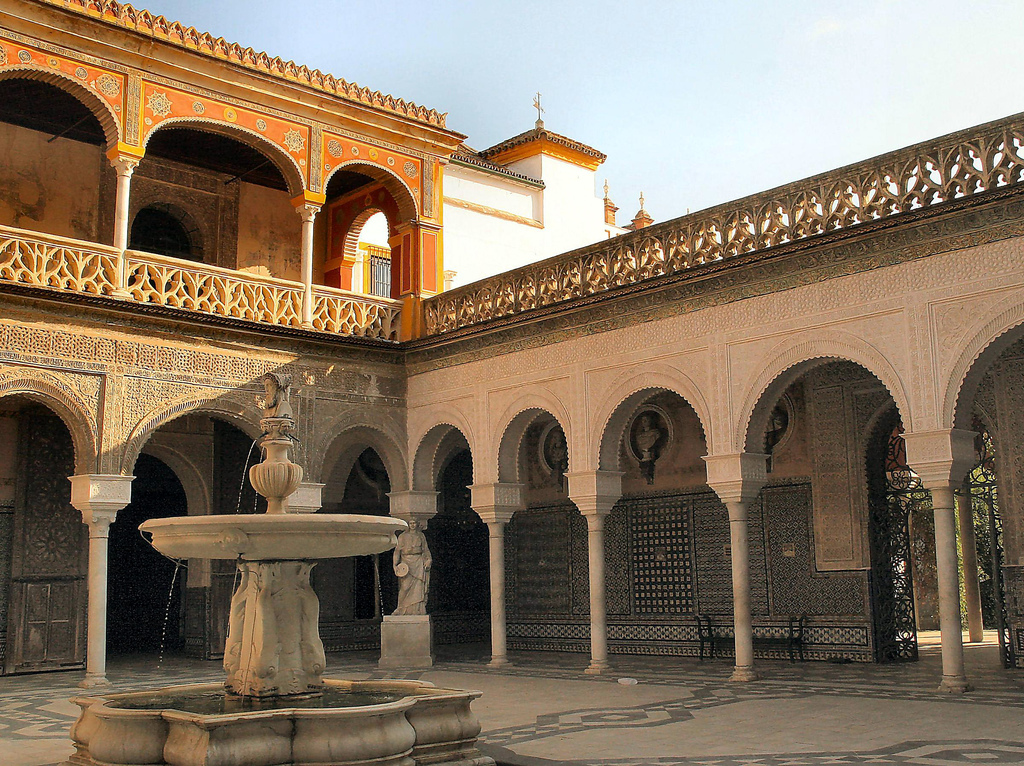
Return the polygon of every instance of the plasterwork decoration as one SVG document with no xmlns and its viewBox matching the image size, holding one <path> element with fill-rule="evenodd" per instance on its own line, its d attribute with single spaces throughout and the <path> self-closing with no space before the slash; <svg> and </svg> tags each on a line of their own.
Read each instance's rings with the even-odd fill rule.
<svg viewBox="0 0 1024 766">
<path fill-rule="evenodd" d="M 410 158 L 397 147 L 383 146 L 375 146 L 354 137 L 326 131 L 322 131 L 322 138 L 319 142 L 321 157 L 330 157 L 323 166 L 328 173 L 345 161 L 346 157 L 357 158 L 366 164 L 389 168 L 395 168 L 398 163 L 402 163 L 405 177 L 416 178 L 419 174 L 420 160 Z M 410 186 L 406 179 L 395 175 L 414 197 L 416 189 Z M 412 176 L 409 175 L 408 167 L 412 167 Z M 310 149 L 315 154 L 316 150 Z"/>
<path fill-rule="evenodd" d="M 96 80 L 96 88 L 103 94 L 112 98 L 120 95 L 121 89 L 120 83 L 114 76 L 107 74 L 102 74 Z M 87 76 L 87 71 L 83 68 L 79 67 L 75 74 L 81 77 Z"/>
<path fill-rule="evenodd" d="M 409 119 L 444 128 L 446 115 L 401 99 L 351 83 L 328 74 L 242 46 L 182 24 L 114 0 L 42 0 L 61 9 L 77 13 L 175 45 L 185 48 L 192 52 L 233 63 L 252 70 L 266 73 L 344 98 L 397 114 Z"/>
<path fill-rule="evenodd" d="M 534 265 L 527 266 L 429 299 L 426 303 L 426 328 L 429 333 L 447 332 L 492 319 L 666 275 L 674 274 L 745 254 L 758 252 L 1021 183 L 1024 178 L 1024 119 L 1017 116 L 950 135 L 644 229 Z"/>
<path fill-rule="evenodd" d="M 110 141 L 112 131 L 120 132 L 123 122 L 124 106 L 123 102 L 125 75 L 99 65 L 99 61 L 89 57 L 79 56 L 70 51 L 38 41 L 32 41 L 36 45 L 30 45 L 18 36 L 5 32 L 0 38 L 0 67 L 8 65 L 48 71 L 89 88 L 111 112 L 109 120 L 116 128 L 106 125 L 104 115 L 97 115 Z M 14 37 L 20 39 L 17 44 L 7 38 Z M 55 82 L 44 77 L 42 81 Z M 44 53 L 42 49 L 48 49 L 50 53 Z"/>
<path fill-rule="evenodd" d="M 410 179 L 414 179 L 417 175 L 417 168 L 414 162 L 406 161 L 403 166 L 403 171 L 406 176 Z"/>
<path fill-rule="evenodd" d="M 52 402 L 62 409 L 67 419 L 65 423 L 71 433 L 75 448 L 76 469 L 87 471 L 92 470 L 97 452 L 98 432 L 95 414 L 99 406 L 100 376 L 6 366 L 0 369 L 0 397 L 19 393 L 38 394 L 44 403 Z M 6 325 L 5 332 L 0 331 L 0 339 L 14 341 L 15 345 L 26 345 L 17 343 L 17 330 Z"/>
<path fill-rule="evenodd" d="M 125 408 L 121 425 L 122 441 L 124 449 L 121 461 L 121 473 L 125 475 L 130 473 L 140 452 L 152 433 L 162 425 L 188 412 L 199 411 L 221 413 L 240 425 L 247 424 L 249 433 L 258 433 L 259 411 L 256 407 L 255 396 L 246 400 L 246 392 L 177 384 L 169 381 L 138 378 L 129 378 L 126 382 L 126 399 L 133 403 Z"/>
<path fill-rule="evenodd" d="M 423 212 L 426 217 L 435 218 L 435 195 L 434 188 L 435 163 L 431 160 L 424 163 L 423 184 Z"/>
<path fill-rule="evenodd" d="M 854 242 L 832 242 L 822 247 L 802 249 L 752 263 L 742 269 L 678 279 L 639 286 L 616 300 L 590 302 L 586 311 L 568 312 L 556 307 L 545 313 L 544 322 L 533 322 L 529 316 L 505 318 L 485 336 L 466 329 L 457 344 L 451 339 L 414 353 L 409 359 L 410 371 L 416 374 L 546 346 L 598 332 L 640 326 L 647 322 L 685 315 L 686 336 L 710 335 L 722 328 L 762 323 L 765 315 L 780 320 L 818 309 L 821 293 L 802 289 L 796 302 L 787 296 L 789 290 L 817 285 L 827 292 L 829 305 L 860 305 L 866 301 L 905 293 L 906 269 L 884 269 L 928 257 L 942 257 L 942 264 L 928 272 L 940 280 L 960 270 L 960 260 L 949 253 L 989 245 L 1000 249 L 994 263 L 984 267 L 1004 273 L 1016 269 L 1015 248 L 1000 242 L 1024 235 L 1024 200 L 1011 197 L 990 202 L 960 213 L 878 231 Z M 832 279 L 874 271 L 868 295 L 861 280 L 828 282 Z M 469 319 L 479 314 L 465 295 L 456 301 Z M 514 302 L 513 282 L 502 283 L 507 292 L 504 303 Z M 972 358 L 969 354 L 961 360 L 966 370 Z M 426 302 L 428 313 L 436 305 L 433 298 Z M 912 379 L 909 389 L 916 390 L 920 384 Z M 707 268 L 717 272 L 722 264 L 714 264 Z M 458 289 L 445 295 L 458 295 Z"/>
<path fill-rule="evenodd" d="M 139 145 L 140 138 L 142 103 L 142 77 L 135 73 L 131 73 L 128 77 L 127 84 L 127 91 L 125 105 L 125 139 L 128 144 L 135 146 Z"/>
<path fill-rule="evenodd" d="M 180 88 L 143 82 L 143 100 L 149 114 L 145 139 L 165 121 L 189 120 L 201 126 L 203 120 L 218 121 L 234 125 L 245 132 L 269 141 L 282 149 L 291 159 L 299 176 L 305 180 L 305 172 L 301 169 L 306 163 L 305 150 L 308 144 L 309 127 L 289 120 L 237 105 L 233 106 L 220 99 L 187 91 Z"/>
<path fill-rule="evenodd" d="M 292 153 L 300 153 L 305 147 L 305 140 L 298 130 L 290 129 L 285 133 L 283 141 L 284 146 Z"/>
<path fill-rule="evenodd" d="M 310 162 L 309 179 L 309 186 L 312 191 L 317 192 L 323 191 L 323 150 L 324 146 L 323 135 L 323 128 L 318 124 L 313 124 L 311 131 L 311 135 L 309 147 Z"/>
</svg>

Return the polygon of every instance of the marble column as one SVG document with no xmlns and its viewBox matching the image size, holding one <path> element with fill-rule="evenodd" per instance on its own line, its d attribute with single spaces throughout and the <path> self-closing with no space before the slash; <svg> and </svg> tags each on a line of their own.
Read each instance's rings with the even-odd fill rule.
<svg viewBox="0 0 1024 766">
<path fill-rule="evenodd" d="M 93 687 L 110 685 L 106 675 L 106 649 L 109 527 L 116 517 L 116 513 L 130 502 L 133 476 L 85 474 L 69 477 L 72 485 L 71 504 L 82 513 L 83 519 L 89 530 L 86 676 L 79 686 Z"/>
<path fill-rule="evenodd" d="M 589 674 L 600 674 L 609 669 L 608 657 L 605 579 L 604 520 L 621 495 L 622 473 L 606 471 L 568 473 L 569 495 L 588 523 L 588 550 L 590 601 L 591 662 L 585 672 Z"/>
<path fill-rule="evenodd" d="M 114 246 L 118 253 L 117 269 L 114 294 L 123 297 L 127 296 L 127 272 L 126 251 L 129 245 L 130 205 L 130 195 L 131 179 L 134 171 L 138 166 L 139 158 L 134 157 L 116 156 L 111 159 L 111 163 L 117 174 L 114 225 Z"/>
<path fill-rule="evenodd" d="M 491 640 L 492 653 L 489 667 L 496 668 L 508 665 L 505 587 L 505 556 L 504 537 L 505 527 L 515 512 L 523 507 L 523 485 L 507 483 L 471 485 L 471 504 L 474 510 L 488 526 L 489 538 L 489 569 Z"/>
<path fill-rule="evenodd" d="M 735 453 L 724 455 L 708 456 L 704 458 L 707 465 L 708 483 L 727 507 L 730 526 L 734 621 L 735 665 L 730 680 L 736 682 L 750 682 L 758 679 L 754 664 L 752 641 L 752 617 L 751 613 L 748 514 L 749 503 L 756 499 L 766 480 L 766 455 L 752 453 Z"/>
<path fill-rule="evenodd" d="M 954 491 L 975 462 L 974 433 L 956 429 L 903 434 L 907 449 L 907 464 L 920 478 L 923 486 L 930 491 L 934 510 L 942 659 L 942 679 L 938 691 L 949 693 L 962 693 L 972 689 L 965 676 L 962 629 L 960 613 L 958 561 L 956 546 L 956 524 L 954 516 Z"/>
<path fill-rule="evenodd" d="M 315 218 L 320 206 L 303 202 L 296 207 L 298 213 L 302 220 L 301 255 L 302 304 L 301 321 L 302 327 L 309 329 L 313 328 L 313 293 L 312 289 L 313 271 L 314 225 Z"/>
<path fill-rule="evenodd" d="M 976 539 L 973 515 L 973 506 L 969 491 L 963 490 L 956 494 L 957 512 L 963 566 L 965 599 L 967 615 L 969 642 L 976 643 L 983 641 L 983 624 Z"/>
</svg>

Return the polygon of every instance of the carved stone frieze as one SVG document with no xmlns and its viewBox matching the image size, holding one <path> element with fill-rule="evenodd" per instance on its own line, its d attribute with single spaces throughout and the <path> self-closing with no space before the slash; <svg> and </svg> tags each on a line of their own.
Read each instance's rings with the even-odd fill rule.
<svg viewBox="0 0 1024 766">
<path fill-rule="evenodd" d="M 890 295 L 904 295 L 909 274 L 904 271 L 883 268 L 943 255 L 940 263 L 931 258 L 923 268 L 912 268 L 917 289 L 939 282 L 967 282 L 976 278 L 977 266 L 951 253 L 1024 235 L 1024 199 L 1000 199 L 970 211 L 970 216 L 951 214 L 909 225 L 887 228 L 853 240 L 846 239 L 779 253 L 710 264 L 701 273 L 684 274 L 643 285 L 632 285 L 613 294 L 593 296 L 529 316 L 516 315 L 489 326 L 486 335 L 469 329 L 412 344 L 408 357 L 411 372 L 417 373 L 544 346 L 686 314 L 688 338 L 762 322 L 765 315 L 780 320 L 818 308 L 807 301 L 824 306 L 855 306 Z M 1011 273 L 1019 268 L 1014 248 L 1000 244 L 985 267 L 988 274 Z M 805 292 L 798 301 L 786 290 L 817 285 L 822 292 Z M 835 279 L 858 274 L 856 282 Z M 701 311 L 712 307 L 727 307 L 721 312 Z"/>
</svg>

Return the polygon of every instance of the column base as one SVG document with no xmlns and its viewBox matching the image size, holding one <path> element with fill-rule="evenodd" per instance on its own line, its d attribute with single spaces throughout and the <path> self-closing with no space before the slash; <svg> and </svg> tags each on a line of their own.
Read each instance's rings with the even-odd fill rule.
<svg viewBox="0 0 1024 766">
<path fill-rule="evenodd" d="M 737 666 L 734 669 L 729 679 L 730 682 L 750 682 L 758 680 L 759 677 L 753 666 Z"/>
<path fill-rule="evenodd" d="M 122 299 L 129 299 L 132 297 L 130 292 L 126 289 L 114 289 L 111 293 L 111 297 Z"/>
<path fill-rule="evenodd" d="M 941 683 L 937 690 L 939 693 L 950 694 L 962 694 L 973 690 L 973 686 L 967 681 L 965 677 L 957 676 L 943 676 Z"/>
<path fill-rule="evenodd" d="M 500 668 L 509 666 L 511 664 L 507 657 L 493 657 L 487 664 L 488 667 L 493 668 Z"/>
<path fill-rule="evenodd" d="M 600 675 L 609 670 L 610 668 L 609 664 L 607 660 L 592 660 L 589 666 L 584 671 L 585 674 L 590 675 Z"/>
<path fill-rule="evenodd" d="M 310 322 L 302 321 L 301 324 L 302 329 L 311 330 L 315 329 L 313 324 L 310 320 Z"/>
<path fill-rule="evenodd" d="M 112 685 L 110 681 L 103 675 L 94 675 L 87 673 L 86 677 L 77 685 L 81 688 L 89 688 L 108 687 Z"/>
</svg>

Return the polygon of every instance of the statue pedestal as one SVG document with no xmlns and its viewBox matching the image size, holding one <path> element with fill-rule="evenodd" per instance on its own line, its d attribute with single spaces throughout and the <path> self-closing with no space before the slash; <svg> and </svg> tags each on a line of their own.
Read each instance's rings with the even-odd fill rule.
<svg viewBox="0 0 1024 766">
<path fill-rule="evenodd" d="M 381 630 L 381 656 L 378 667 L 385 668 L 425 668 L 433 666 L 432 639 L 432 629 L 429 615 L 386 615 L 383 619 Z"/>
</svg>

